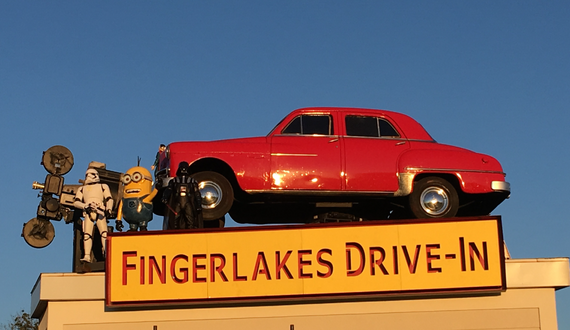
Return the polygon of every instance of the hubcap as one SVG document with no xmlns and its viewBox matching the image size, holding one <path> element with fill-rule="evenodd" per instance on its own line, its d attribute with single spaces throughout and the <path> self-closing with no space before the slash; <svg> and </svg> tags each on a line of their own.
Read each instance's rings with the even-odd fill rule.
<svg viewBox="0 0 570 330">
<path fill-rule="evenodd" d="M 437 187 L 429 187 L 422 192 L 420 199 L 421 206 L 424 212 L 430 215 L 434 216 L 438 216 L 444 214 L 448 210 L 449 202 L 449 198 L 447 193 L 444 189 Z"/>
<path fill-rule="evenodd" d="M 216 183 L 212 181 L 203 181 L 199 183 L 199 188 L 201 193 L 202 201 L 202 208 L 207 209 L 212 209 L 218 206 L 222 200 L 223 194 L 221 187 Z"/>
</svg>

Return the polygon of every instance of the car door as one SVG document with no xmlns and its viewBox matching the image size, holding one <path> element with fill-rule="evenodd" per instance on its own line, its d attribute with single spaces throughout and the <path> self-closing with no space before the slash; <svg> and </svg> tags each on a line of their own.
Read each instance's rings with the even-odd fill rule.
<svg viewBox="0 0 570 330">
<path fill-rule="evenodd" d="M 339 138 L 335 133 L 333 117 L 331 114 L 302 114 L 293 118 L 281 131 L 271 137 L 271 168 L 270 172 L 271 190 L 307 190 L 324 191 L 329 190 L 336 191 L 341 190 L 341 159 Z"/>
<path fill-rule="evenodd" d="M 394 193 L 399 187 L 397 172 L 397 161 L 401 153 L 409 148 L 409 143 L 395 127 L 391 122 L 389 118 L 369 115 L 363 115 L 345 114 L 343 122 L 345 126 L 345 133 L 343 137 L 344 151 L 345 190 L 349 191 Z"/>
</svg>

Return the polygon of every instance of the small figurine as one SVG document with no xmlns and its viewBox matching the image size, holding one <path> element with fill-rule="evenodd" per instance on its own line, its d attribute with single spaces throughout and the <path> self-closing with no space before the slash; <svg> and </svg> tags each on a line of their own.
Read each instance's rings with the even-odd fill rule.
<svg viewBox="0 0 570 330">
<path fill-rule="evenodd" d="M 166 146 L 164 144 L 160 144 L 159 149 L 156 155 L 155 160 L 152 166 L 151 165 L 151 170 L 154 170 L 154 172 L 155 178 L 157 173 L 160 169 L 159 163 L 160 161 L 160 157 L 162 153 L 166 150 Z"/>
<path fill-rule="evenodd" d="M 80 260 L 87 263 L 91 262 L 92 241 L 94 226 L 96 224 L 100 234 L 103 248 L 103 256 L 105 253 L 105 243 L 107 235 L 107 217 L 111 217 L 111 213 L 114 202 L 108 185 L 100 182 L 99 174 L 96 169 L 90 168 L 86 172 L 83 186 L 79 187 L 74 200 L 74 206 L 79 209 L 83 209 L 83 216 L 84 218 L 83 225 L 84 257 Z"/>
<path fill-rule="evenodd" d="M 137 231 L 140 227 L 140 231 L 146 231 L 148 223 L 153 217 L 153 207 L 152 200 L 158 192 L 156 189 L 152 189 L 152 180 L 150 172 L 144 167 L 137 166 L 130 169 L 123 175 L 121 180 L 124 186 L 123 193 L 123 197 L 120 203 L 116 221 L 116 229 L 121 232 L 123 227 L 121 220 L 123 217 L 129 225 L 128 231 Z"/>
<path fill-rule="evenodd" d="M 173 229 L 198 228 L 203 228 L 202 206 L 202 200 L 197 181 L 189 175 L 189 164 L 183 160 L 179 165 L 175 177 L 170 181 L 163 194 L 162 200 L 174 214 L 174 222 L 169 221 L 169 228 Z"/>
</svg>

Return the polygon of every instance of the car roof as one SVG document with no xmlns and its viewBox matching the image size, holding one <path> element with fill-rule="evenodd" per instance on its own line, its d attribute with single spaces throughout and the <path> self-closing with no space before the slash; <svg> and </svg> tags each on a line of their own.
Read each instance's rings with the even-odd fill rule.
<svg viewBox="0 0 570 330">
<path fill-rule="evenodd" d="M 292 111 L 296 113 L 312 113 L 321 111 L 330 113 L 339 112 L 348 113 L 356 115 L 372 115 L 390 118 L 397 127 L 403 132 L 408 139 L 423 140 L 427 140 L 434 141 L 434 140 L 421 124 L 411 117 L 402 113 L 386 110 L 364 108 L 342 107 L 306 107 Z"/>
</svg>

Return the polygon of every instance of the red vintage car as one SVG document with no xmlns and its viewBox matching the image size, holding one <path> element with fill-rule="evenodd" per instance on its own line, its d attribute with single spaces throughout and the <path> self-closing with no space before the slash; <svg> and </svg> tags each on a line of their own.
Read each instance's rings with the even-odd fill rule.
<svg viewBox="0 0 570 330">
<path fill-rule="evenodd" d="M 179 162 L 189 162 L 192 176 L 200 182 L 205 220 L 216 220 L 228 213 L 236 221 L 242 223 L 304 223 L 326 218 L 367 219 L 427 218 L 487 215 L 509 196 L 510 188 L 500 163 L 493 157 L 457 147 L 437 143 L 420 124 L 405 114 L 383 110 L 320 107 L 299 109 L 290 113 L 265 137 L 242 138 L 204 142 L 172 142 L 162 156 L 157 181 L 157 188 L 164 187 L 169 179 L 175 175 Z M 164 214 L 158 206 L 155 213 Z"/>
</svg>

